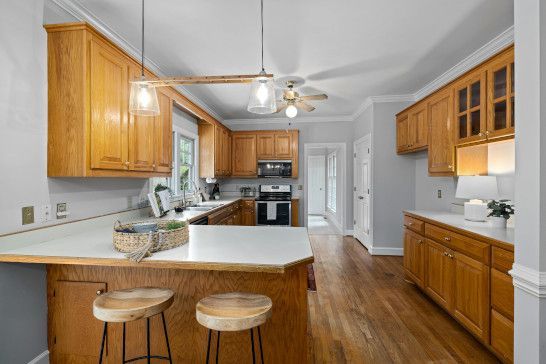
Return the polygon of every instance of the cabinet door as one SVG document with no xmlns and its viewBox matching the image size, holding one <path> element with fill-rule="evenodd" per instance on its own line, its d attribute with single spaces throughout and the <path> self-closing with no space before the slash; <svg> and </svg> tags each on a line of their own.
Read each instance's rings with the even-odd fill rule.
<svg viewBox="0 0 546 364">
<path fill-rule="evenodd" d="M 409 149 L 420 149 L 428 145 L 428 129 L 427 104 L 423 102 L 414 107 L 410 110 L 408 124 L 408 139 Z"/>
<path fill-rule="evenodd" d="M 442 175 L 453 175 L 454 171 L 454 151 L 452 123 L 453 117 L 453 89 L 448 89 L 434 96 L 428 103 L 429 129 L 428 158 L 428 170 L 431 175 L 437 174 Z"/>
<path fill-rule="evenodd" d="M 243 200 L 243 206 L 241 212 L 242 213 L 241 220 L 241 224 L 245 226 L 254 226 L 255 224 L 255 208 L 254 201 L 252 200 Z"/>
<path fill-rule="evenodd" d="M 158 92 L 158 98 L 160 109 L 160 115 L 155 117 L 154 136 L 154 147 L 155 151 L 154 166 L 155 171 L 163 173 L 171 173 L 172 167 L 172 157 L 173 153 L 172 148 L 172 100 L 168 95 Z"/>
<path fill-rule="evenodd" d="M 514 110 L 515 100 L 514 53 L 513 48 L 500 56 L 488 68 L 488 107 L 487 134 L 488 138 L 496 138 L 514 134 L 515 121 L 514 117 L 515 115 Z"/>
<path fill-rule="evenodd" d="M 462 144 L 486 139 L 486 70 L 480 69 L 471 74 L 456 84 L 455 89 L 455 113 L 456 117 L 455 122 L 456 144 Z"/>
<path fill-rule="evenodd" d="M 419 287 L 424 287 L 424 276 L 425 272 L 424 255 L 424 238 L 405 228 L 404 233 L 404 255 L 403 262 L 407 273 Z"/>
<path fill-rule="evenodd" d="M 232 137 L 230 133 L 226 130 L 224 130 L 223 133 L 223 152 L 222 156 L 223 160 L 224 175 L 227 176 L 231 175 L 231 160 L 232 146 L 231 148 L 232 141 Z"/>
<path fill-rule="evenodd" d="M 275 137 L 273 133 L 261 133 L 257 135 L 257 159 L 275 159 Z"/>
<path fill-rule="evenodd" d="M 223 149 L 224 140 L 223 133 L 223 128 L 219 127 L 220 126 L 215 126 L 214 141 L 215 145 L 214 149 L 215 151 L 214 156 L 215 176 L 223 176 L 223 171 L 225 170 L 224 166 Z"/>
<path fill-rule="evenodd" d="M 454 295 L 454 316 L 466 327 L 484 340 L 488 341 L 489 327 L 489 269 L 486 265 L 463 254 L 455 252 L 453 260 L 454 262 L 455 282 Z"/>
<path fill-rule="evenodd" d="M 54 291 L 52 299 L 51 319 L 50 322 L 52 324 L 54 348 L 55 355 L 59 355 L 62 361 L 62 356 L 75 353 L 79 353 L 82 357 L 77 360 L 77 362 L 83 362 L 90 357 L 94 357 L 95 363 L 98 359 L 103 329 L 103 323 L 95 318 L 92 311 L 93 302 L 97 294 L 106 290 L 106 283 L 71 281 L 58 281 L 54 283 Z M 77 359 L 71 355 L 72 360 Z"/>
<path fill-rule="evenodd" d="M 256 151 L 257 139 L 256 135 L 246 134 L 239 134 L 235 133 L 233 136 L 232 161 L 232 172 L 233 176 L 241 176 L 245 177 L 250 176 L 256 176 L 257 172 L 257 162 Z"/>
<path fill-rule="evenodd" d="M 154 143 L 154 133 L 156 117 L 148 116 L 141 116 L 129 115 L 129 169 L 139 171 L 153 171 L 154 169 L 155 152 Z M 140 71 L 137 67 L 131 67 L 131 79 L 138 78 Z"/>
<path fill-rule="evenodd" d="M 397 126 L 396 124 L 397 140 L 397 152 L 399 153 L 408 150 L 409 141 L 408 137 L 408 129 L 409 125 L 408 114 L 402 114 L 397 116 L 396 120 Z"/>
<path fill-rule="evenodd" d="M 90 45 L 90 84 L 89 88 L 91 104 L 90 109 L 90 133 L 91 169 L 127 170 L 128 166 L 128 73 L 129 65 L 121 54 L 113 50 L 99 41 L 92 38 Z"/>
<path fill-rule="evenodd" d="M 428 239 L 427 238 L 425 249 L 425 264 L 426 268 L 425 277 L 425 292 L 440 305 L 449 310 L 452 308 L 452 294 L 453 280 L 452 261 L 449 257 L 450 251 L 445 247 Z"/>
<path fill-rule="evenodd" d="M 275 140 L 274 144 L 275 148 L 275 158 L 282 159 L 290 159 L 292 156 L 292 135 L 287 132 L 280 132 L 275 134 Z"/>
</svg>

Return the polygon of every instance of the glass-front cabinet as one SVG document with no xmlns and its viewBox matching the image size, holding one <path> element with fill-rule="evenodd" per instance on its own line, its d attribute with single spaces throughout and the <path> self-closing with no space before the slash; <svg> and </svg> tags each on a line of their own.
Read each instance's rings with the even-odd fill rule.
<svg viewBox="0 0 546 364">
<path fill-rule="evenodd" d="M 486 138 L 487 125 L 486 124 L 486 70 L 478 69 L 477 71 L 470 74 L 465 77 L 455 85 L 455 122 L 456 144 L 461 144 L 479 141 Z"/>
<path fill-rule="evenodd" d="M 488 138 L 495 138 L 507 136 L 514 134 L 515 120 L 514 115 L 515 95 L 514 52 L 512 48 L 490 64 L 487 71 L 488 83 L 488 116 L 487 129 L 486 133 Z"/>
</svg>

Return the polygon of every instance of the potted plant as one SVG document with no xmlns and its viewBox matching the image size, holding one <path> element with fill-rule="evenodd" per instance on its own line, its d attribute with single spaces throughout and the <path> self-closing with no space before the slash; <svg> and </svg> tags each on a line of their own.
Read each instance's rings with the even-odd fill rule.
<svg viewBox="0 0 546 364">
<path fill-rule="evenodd" d="M 487 217 L 491 217 L 490 222 L 492 227 L 506 228 L 507 219 L 509 219 L 510 215 L 514 214 L 515 210 L 513 205 L 506 203 L 510 200 L 503 199 L 498 201 L 494 200 L 490 201 L 487 206 L 491 210 Z"/>
</svg>

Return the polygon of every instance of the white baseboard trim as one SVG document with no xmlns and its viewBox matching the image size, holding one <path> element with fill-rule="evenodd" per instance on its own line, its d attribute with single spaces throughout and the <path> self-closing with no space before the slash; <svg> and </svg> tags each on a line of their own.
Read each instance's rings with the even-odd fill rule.
<svg viewBox="0 0 546 364">
<path fill-rule="evenodd" d="M 326 211 L 325 217 L 335 226 L 339 233 L 343 233 L 343 229 L 341 225 L 338 221 L 335 215 L 329 211 Z"/>
<path fill-rule="evenodd" d="M 546 271 L 540 271 L 515 263 L 514 262 L 512 269 L 508 272 L 513 278 L 513 284 L 515 287 L 533 295 L 534 296 L 540 298 L 546 298 Z"/>
<path fill-rule="evenodd" d="M 368 248 L 370 254 L 373 255 L 396 256 L 403 256 L 403 248 L 399 248 L 381 247 L 375 247 L 371 246 L 373 247 Z"/>
<path fill-rule="evenodd" d="M 50 351 L 46 350 L 45 351 L 41 353 L 33 359 L 32 360 L 27 363 L 29 364 L 49 364 L 49 352 Z"/>
<path fill-rule="evenodd" d="M 345 236 L 354 236 L 354 230 L 352 229 L 346 229 L 344 233 Z"/>
</svg>

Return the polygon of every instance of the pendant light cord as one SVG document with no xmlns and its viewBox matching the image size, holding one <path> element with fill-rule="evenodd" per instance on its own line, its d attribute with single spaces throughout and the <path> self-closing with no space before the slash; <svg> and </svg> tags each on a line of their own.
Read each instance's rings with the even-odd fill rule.
<svg viewBox="0 0 546 364">
<path fill-rule="evenodd" d="M 141 32 L 142 30 L 141 39 L 141 51 L 142 49 L 141 58 L 141 76 L 144 77 L 144 29 L 145 31 L 144 24 L 144 4 L 145 0 L 142 0 L 142 16 Z"/>
<path fill-rule="evenodd" d="M 263 41 L 264 35 L 263 16 L 263 0 L 261 0 L 261 59 L 262 71 L 265 71 L 264 66 L 264 48 Z"/>
</svg>

